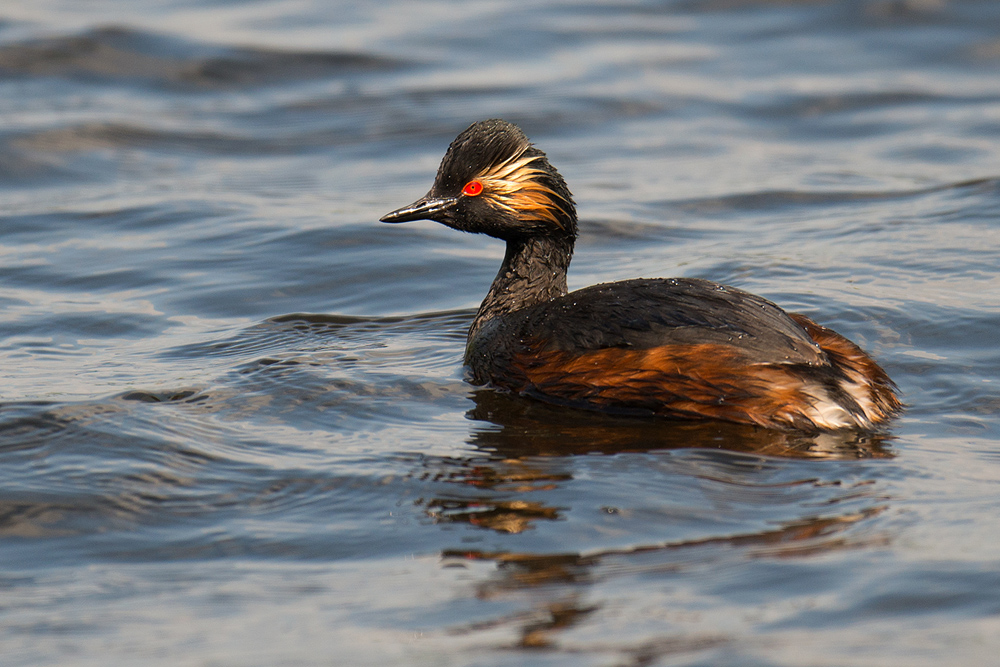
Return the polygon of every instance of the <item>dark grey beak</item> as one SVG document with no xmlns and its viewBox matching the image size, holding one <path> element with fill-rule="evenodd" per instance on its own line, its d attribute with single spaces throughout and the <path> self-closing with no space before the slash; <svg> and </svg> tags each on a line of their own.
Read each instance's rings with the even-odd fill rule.
<svg viewBox="0 0 1000 667">
<path fill-rule="evenodd" d="M 457 198 L 435 198 L 428 195 L 407 206 L 398 209 L 383 216 L 380 221 L 388 223 L 399 223 L 423 219 L 440 221 L 443 214 L 447 213 L 456 203 Z"/>
</svg>

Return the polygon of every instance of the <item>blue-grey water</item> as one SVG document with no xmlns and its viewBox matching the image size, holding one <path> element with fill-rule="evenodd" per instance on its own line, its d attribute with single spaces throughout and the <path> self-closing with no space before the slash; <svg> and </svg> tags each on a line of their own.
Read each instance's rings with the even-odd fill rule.
<svg viewBox="0 0 1000 667">
<path fill-rule="evenodd" d="M 6 0 L 0 7 L 0 657 L 2 665 L 317 666 L 1000 665 L 1000 4 L 991 0 L 746 0 L 407 2 L 164 0 Z M 694 276 L 746 288 L 836 329 L 869 349 L 898 383 L 909 408 L 883 434 L 806 437 L 732 426 L 614 418 L 542 405 L 468 385 L 461 364 L 466 328 L 503 255 L 500 243 L 428 223 L 382 226 L 377 217 L 424 194 L 449 140 L 474 120 L 495 117 L 519 123 L 567 178 L 579 205 L 582 231 L 569 286 L 641 276 Z"/>
</svg>

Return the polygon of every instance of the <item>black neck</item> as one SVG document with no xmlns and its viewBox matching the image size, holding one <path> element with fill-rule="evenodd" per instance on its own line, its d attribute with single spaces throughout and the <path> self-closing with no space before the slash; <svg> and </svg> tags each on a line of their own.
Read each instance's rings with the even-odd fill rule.
<svg viewBox="0 0 1000 667">
<path fill-rule="evenodd" d="M 567 293 L 566 277 L 573 250 L 574 238 L 570 236 L 533 236 L 508 240 L 504 261 L 470 328 L 469 336 L 470 340 L 484 323 L 494 317 L 547 301 Z"/>
</svg>

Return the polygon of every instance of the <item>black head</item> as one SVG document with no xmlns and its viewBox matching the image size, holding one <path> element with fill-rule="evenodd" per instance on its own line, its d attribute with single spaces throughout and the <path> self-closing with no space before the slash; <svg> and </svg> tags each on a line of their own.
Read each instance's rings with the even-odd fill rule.
<svg viewBox="0 0 1000 667">
<path fill-rule="evenodd" d="M 503 239 L 535 235 L 563 235 L 574 238 L 576 234 L 576 211 L 571 195 L 562 177 L 548 161 L 544 153 L 533 146 L 518 127 L 502 120 L 494 119 L 475 123 L 461 133 L 450 145 L 440 165 L 433 186 L 426 195 L 412 204 L 385 215 L 380 221 L 394 223 L 425 219 L 433 220 L 459 230 L 486 234 Z"/>
</svg>

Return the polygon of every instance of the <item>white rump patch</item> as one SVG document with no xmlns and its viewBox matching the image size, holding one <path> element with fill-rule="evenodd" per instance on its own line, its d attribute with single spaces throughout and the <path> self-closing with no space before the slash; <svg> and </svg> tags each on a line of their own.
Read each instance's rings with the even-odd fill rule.
<svg viewBox="0 0 1000 667">
<path fill-rule="evenodd" d="M 840 383 L 839 387 L 856 401 L 863 414 L 855 414 L 833 399 L 826 388 L 818 384 L 809 383 L 803 386 L 802 391 L 813 400 L 811 407 L 803 412 L 804 416 L 811 420 L 818 427 L 826 429 L 834 429 L 856 427 L 871 428 L 879 417 L 879 413 L 872 402 L 869 389 L 862 375 L 846 370 L 849 380 Z"/>
</svg>

